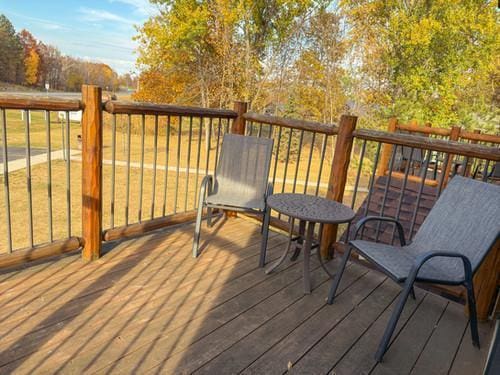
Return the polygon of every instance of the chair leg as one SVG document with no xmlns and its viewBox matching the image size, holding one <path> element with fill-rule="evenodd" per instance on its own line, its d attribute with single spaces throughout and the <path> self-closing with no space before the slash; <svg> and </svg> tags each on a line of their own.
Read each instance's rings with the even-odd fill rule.
<svg viewBox="0 0 500 375">
<path fill-rule="evenodd" d="M 477 314 L 475 298 L 473 284 L 472 280 L 468 280 L 465 285 L 467 291 L 468 305 L 470 320 L 470 326 L 473 345 L 480 349 L 480 344 L 478 330 Z"/>
<path fill-rule="evenodd" d="M 199 204 L 196 219 L 195 229 L 192 248 L 192 255 L 195 259 L 196 258 L 198 257 L 200 234 L 201 236 L 201 224 L 203 208 L 203 204 Z"/>
<path fill-rule="evenodd" d="M 347 263 L 349 259 L 350 254 L 352 250 L 351 246 L 347 246 L 345 253 L 343 255 L 340 267 L 332 283 L 332 285 L 330 289 L 327 302 L 328 304 L 332 304 L 334 300 L 339 284 Z"/>
<path fill-rule="evenodd" d="M 271 210 L 267 207 L 266 206 L 264 217 L 262 228 L 262 236 L 261 249 L 259 263 L 259 267 L 262 267 L 261 268 L 265 266 L 268 237 L 269 228 L 270 216 L 270 212 Z"/>
<path fill-rule="evenodd" d="M 414 287 L 412 286 L 410 293 L 411 296 L 413 300 L 416 300 L 416 297 Z"/>
<path fill-rule="evenodd" d="M 393 334 L 400 316 L 403 310 L 404 306 L 413 287 L 414 281 L 414 277 L 406 279 L 405 285 L 400 295 L 396 306 L 392 314 L 385 331 L 375 356 L 375 360 L 378 362 L 381 362 L 389 344 L 391 338 Z"/>
</svg>

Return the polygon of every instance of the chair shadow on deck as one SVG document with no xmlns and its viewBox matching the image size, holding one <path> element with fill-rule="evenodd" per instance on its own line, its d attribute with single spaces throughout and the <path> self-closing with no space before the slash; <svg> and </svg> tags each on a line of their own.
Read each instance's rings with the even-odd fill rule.
<svg viewBox="0 0 500 375">
<path fill-rule="evenodd" d="M 139 239 L 127 240 L 108 245 L 104 257 L 94 267 L 90 264 L 91 271 L 74 279 L 50 300 L 36 308 L 28 315 L 10 325 L 4 335 L 4 348 L 0 353 L 1 365 L 0 372 L 29 372 L 41 369 L 60 373 L 90 371 L 109 366 L 106 372 L 114 370 L 113 358 L 118 360 L 142 342 L 146 342 L 146 347 L 153 347 L 177 319 L 188 322 L 195 318 L 199 306 L 204 303 L 206 291 L 210 291 L 218 281 L 219 277 L 227 274 L 227 264 L 240 262 L 238 251 L 247 247 L 248 243 L 238 243 L 238 237 L 222 238 L 217 235 L 226 222 L 222 219 L 214 227 L 203 246 L 218 249 L 216 255 L 209 251 L 197 261 L 191 258 L 192 224 L 164 232 L 157 232 Z M 140 254 L 136 254 L 137 248 L 128 256 L 122 258 L 80 291 L 54 310 L 44 316 L 43 310 L 58 300 L 65 298 L 64 294 L 99 270 L 116 251 L 134 247 L 135 241 L 140 241 Z M 172 245 L 177 249 L 176 253 L 158 250 L 158 239 L 164 237 L 178 239 Z M 24 327 L 39 314 L 45 317 L 30 329 Z M 17 309 L 24 310 L 34 301 L 38 302 L 36 296 Z M 183 331 L 191 327 L 185 323 L 177 335 L 177 341 L 182 338 Z M 19 329 L 24 331 L 21 336 L 6 342 Z M 142 364 L 140 357 L 136 364 L 127 368 L 132 372 Z M 150 320 L 156 323 L 153 332 L 147 331 Z M 259 229 L 256 225 L 249 237 L 258 233 Z M 147 338 L 142 336 L 144 332 L 149 333 Z M 51 291 L 57 284 L 46 290 Z M 175 342 L 170 351 L 175 350 Z M 149 270 L 153 266 L 156 271 Z M 232 272 L 228 276 L 230 280 Z"/>
</svg>

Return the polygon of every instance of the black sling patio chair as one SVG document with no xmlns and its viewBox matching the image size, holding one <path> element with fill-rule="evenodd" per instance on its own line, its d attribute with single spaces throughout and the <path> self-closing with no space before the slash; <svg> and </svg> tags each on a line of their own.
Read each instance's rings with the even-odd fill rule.
<svg viewBox="0 0 500 375">
<path fill-rule="evenodd" d="M 211 227 L 211 209 L 216 208 L 257 214 L 265 216 L 267 208 L 266 199 L 272 192 L 272 186 L 268 181 L 273 145 L 273 139 L 231 134 L 225 134 L 223 140 L 220 157 L 216 169 L 215 176 L 208 175 L 204 177 L 201 183 L 198 209 L 192 251 L 193 257 L 198 257 L 202 215 L 203 209 L 207 208 L 207 225 Z M 262 227 L 263 235 L 267 239 L 269 223 L 265 219 Z"/>
<path fill-rule="evenodd" d="M 466 286 L 473 345 L 479 346 L 479 341 L 473 282 L 473 277 L 488 252 L 500 238 L 500 186 L 455 175 L 444 190 L 417 232 L 411 244 L 406 244 L 402 225 L 395 218 L 381 217 L 365 217 L 357 223 L 354 238 L 368 221 L 385 221 L 394 223 L 398 231 L 401 247 L 361 240 L 353 240 L 343 256 L 340 268 L 334 279 L 328 298 L 328 304 L 332 303 L 350 253 L 353 249 L 364 257 L 392 279 L 404 286 L 375 355 L 375 359 L 380 363 L 387 348 L 401 313 L 415 282 Z"/>
</svg>

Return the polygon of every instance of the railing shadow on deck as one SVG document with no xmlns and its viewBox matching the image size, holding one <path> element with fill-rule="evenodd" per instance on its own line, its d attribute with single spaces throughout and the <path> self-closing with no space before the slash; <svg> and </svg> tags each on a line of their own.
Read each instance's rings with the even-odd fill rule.
<svg viewBox="0 0 500 375">
<path fill-rule="evenodd" d="M 148 265 L 155 261 L 161 261 L 160 270 L 173 262 L 173 258 L 159 251 L 147 265 L 141 265 L 155 247 L 155 237 L 151 235 L 151 239 L 144 242 L 142 247 L 147 249 L 138 256 L 120 261 L 77 294 L 38 323 L 26 334 L 12 341 L 7 348 L 0 353 L 3 363 L 6 363 L 4 356 L 9 355 L 18 348 L 30 348 L 29 353 L 35 352 L 68 326 L 79 316 L 77 312 L 95 309 L 93 313 L 85 312 L 85 320 L 70 329 L 77 333 L 94 319 L 99 319 L 100 308 L 109 303 L 130 287 L 139 276 L 143 276 L 143 272 L 148 272 Z M 199 267 L 196 261 L 192 261 L 189 249 L 191 242 L 191 236 L 176 245 L 184 254 L 180 259 L 176 259 L 174 267 L 158 281 L 157 286 L 131 316 L 114 330 L 113 338 L 119 337 L 122 330 L 127 330 L 128 324 L 141 319 L 142 308 L 147 308 L 147 304 L 181 266 L 188 264 L 185 274 L 172 285 L 166 286 L 169 290 L 155 310 L 159 311 L 170 302 L 170 298 L 175 292 L 177 287 Z M 189 284 L 190 291 L 186 291 L 179 300 L 175 301 L 174 314 L 163 323 L 166 328 L 176 317 L 177 313 L 191 297 L 197 286 L 204 278 L 207 273 L 214 273 L 219 274 L 224 268 L 227 258 L 214 270 L 210 265 L 210 260 Z M 80 355 L 88 350 L 96 336 L 103 331 L 112 320 L 114 315 L 110 315 L 103 322 L 94 327 L 94 333 L 89 333 L 88 337 L 76 347 L 72 347 L 73 355 L 64 360 L 60 368 L 52 370 L 65 372 L 66 366 L 76 359 L 81 360 Z M 206 240 L 213 246 L 229 247 L 226 251 L 235 252 L 249 245 L 245 243 L 236 245 L 227 239 L 223 240 L 217 237 L 217 233 L 225 221 L 220 221 Z M 15 325 L 10 325 L 4 337 L 36 316 L 37 312 L 50 305 L 57 298 L 64 298 L 64 294 L 83 279 L 76 280 L 25 319 L 20 321 Z M 55 345 L 46 356 L 31 364 L 33 371 L 51 358 L 58 355 L 58 349 L 63 348 L 72 337 L 71 335 Z M 105 301 L 99 302 L 100 306 L 93 306 L 106 292 L 103 283 L 106 285 L 119 283 L 130 272 L 136 273 L 116 290 Z M 141 292 L 140 288 L 120 303 L 112 306 L 117 313 L 123 308 Z M 92 366 L 97 360 L 105 361 L 101 357 L 108 348 L 105 344 L 101 351 L 88 358 L 88 366 Z M 7 364 L 2 368 L 12 371 L 23 365 L 23 357 Z M 50 330 L 43 332 L 46 338 L 33 341 L 32 335 L 36 335 L 48 326 Z M 158 275 L 154 273 L 140 282 L 145 285 Z M 142 332 L 138 332 L 136 336 L 130 341 L 129 345 L 133 345 Z M 217 274 L 210 284 L 203 288 L 209 290 L 217 279 Z M 195 317 L 197 308 L 193 308 L 189 319 Z M 203 304 L 204 298 L 197 300 L 197 305 Z M 157 318 L 154 312 L 148 319 Z M 127 267 L 123 269 L 123 261 L 127 261 Z M 158 340 L 162 333 L 161 329 L 158 333 Z M 123 349 L 123 353 L 127 352 L 128 346 Z M 59 321 L 60 317 L 67 315 L 67 317 Z M 23 304 L 24 307 L 29 306 L 29 300 L 27 304 Z M 176 235 L 174 230 L 169 235 Z M 150 343 L 153 346 L 157 339 Z M 88 273 L 82 277 L 88 278 Z M 114 344 L 111 339 L 109 345 Z M 258 226 L 254 229 L 258 232 Z M 188 328 L 187 324 L 184 329 Z"/>
</svg>

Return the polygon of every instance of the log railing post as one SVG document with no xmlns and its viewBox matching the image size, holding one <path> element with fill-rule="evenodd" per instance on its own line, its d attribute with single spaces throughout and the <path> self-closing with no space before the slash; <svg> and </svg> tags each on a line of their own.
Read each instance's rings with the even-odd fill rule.
<svg viewBox="0 0 500 375">
<path fill-rule="evenodd" d="M 453 154 L 448 154 L 446 163 L 446 167 L 444 171 L 442 172 L 444 173 L 442 183 L 442 187 L 444 188 L 447 184 L 449 177 L 450 172 L 452 167 L 452 163 L 454 156 Z M 456 141 L 458 141 L 460 137 L 461 127 L 457 126 L 452 126 L 451 131 L 449 138 L 449 140 Z"/>
<path fill-rule="evenodd" d="M 248 103 L 244 102 L 240 102 L 238 101 L 234 103 L 234 110 L 237 114 L 237 116 L 233 121 L 231 129 L 231 133 L 236 134 L 241 134 L 241 135 L 245 134 L 246 120 L 245 121 L 244 115 L 247 111 L 248 105 Z"/>
<path fill-rule="evenodd" d="M 487 320 L 491 308 L 494 308 L 494 300 L 496 296 L 499 281 L 500 257 L 500 240 L 497 240 L 493 247 L 477 271 L 474 277 L 474 287 L 476 300 L 477 314 L 479 320 Z M 466 313 L 469 311 L 466 307 Z"/>
<path fill-rule="evenodd" d="M 233 120 L 231 128 L 231 134 L 237 134 L 244 135 L 246 128 L 246 121 L 243 115 L 247 112 L 248 104 L 249 103 L 245 102 L 235 101 L 234 104 L 234 110 L 237 114 L 237 117 Z M 228 217 L 237 217 L 237 212 L 233 211 L 224 210 L 225 215 Z"/>
<path fill-rule="evenodd" d="M 338 133 L 336 137 L 336 141 L 334 155 L 330 173 L 328 188 L 326 198 L 342 203 L 348 174 L 351 152 L 354 140 L 353 133 L 356 127 L 357 120 L 357 116 L 342 115 L 340 120 Z M 338 225 L 325 225 L 322 233 L 321 250 L 321 255 L 325 258 L 329 257 L 329 252 L 337 237 Z"/>
<path fill-rule="evenodd" d="M 385 143 L 383 145 L 377 169 L 377 176 L 384 176 L 388 168 L 392 152 L 393 146 L 392 144 Z M 397 126 L 398 122 L 397 118 L 393 117 L 389 120 L 387 132 L 395 133 Z"/>
<path fill-rule="evenodd" d="M 87 261 L 94 260 L 100 257 L 102 242 L 102 136 L 102 91 L 100 87 L 89 85 L 82 85 L 82 98 L 84 106 L 82 121 L 82 233 L 84 244 L 82 254 L 82 258 Z"/>
</svg>

